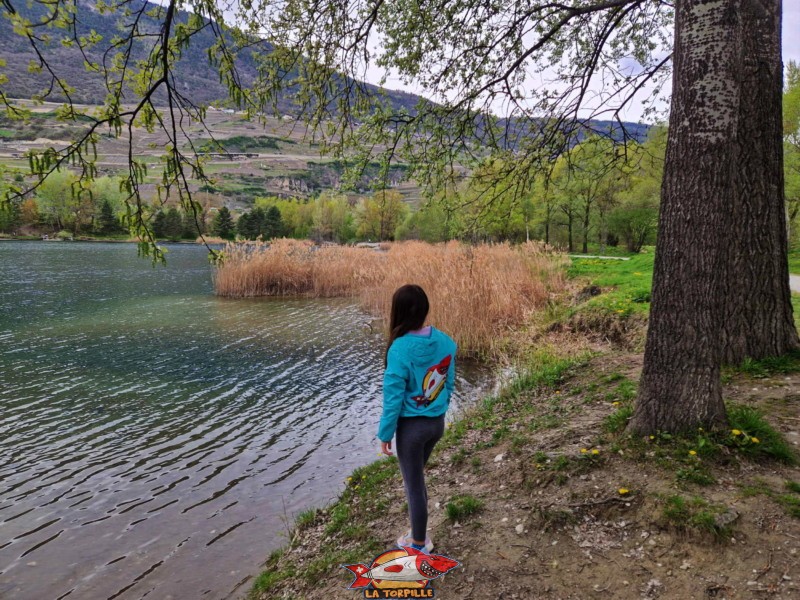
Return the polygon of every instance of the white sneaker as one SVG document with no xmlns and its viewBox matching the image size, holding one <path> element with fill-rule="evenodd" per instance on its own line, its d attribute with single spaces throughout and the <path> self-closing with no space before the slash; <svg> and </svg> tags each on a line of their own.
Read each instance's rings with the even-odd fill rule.
<svg viewBox="0 0 800 600">
<path fill-rule="evenodd" d="M 398 538 L 397 543 L 397 547 L 410 547 L 412 543 L 411 531 L 409 530 L 407 533 L 403 534 Z M 434 546 L 432 541 L 430 537 L 426 535 L 425 544 L 424 550 L 429 553 L 433 550 Z"/>
</svg>

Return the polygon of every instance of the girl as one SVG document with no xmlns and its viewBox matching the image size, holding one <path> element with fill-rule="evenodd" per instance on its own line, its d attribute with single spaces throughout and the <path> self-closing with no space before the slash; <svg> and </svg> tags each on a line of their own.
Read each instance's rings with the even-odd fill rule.
<svg viewBox="0 0 800 600">
<path fill-rule="evenodd" d="M 427 492 L 424 479 L 423 469 L 434 447 L 444 432 L 444 419 L 455 382 L 455 366 L 456 344 L 449 336 L 431 326 L 423 327 L 429 311 L 428 297 L 419 285 L 403 285 L 393 294 L 390 321 L 390 335 L 386 353 L 383 389 L 383 411 L 377 436 L 381 442 L 381 451 L 391 457 L 391 439 L 396 433 L 396 449 L 405 488 L 412 530 L 398 539 L 398 546 L 411 546 L 418 550 L 432 551 L 433 544 L 426 536 L 428 514 L 427 507 Z"/>
</svg>

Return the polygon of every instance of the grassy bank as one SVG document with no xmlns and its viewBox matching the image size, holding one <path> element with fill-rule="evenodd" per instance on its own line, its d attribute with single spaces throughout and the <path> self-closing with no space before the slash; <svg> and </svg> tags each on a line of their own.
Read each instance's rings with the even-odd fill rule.
<svg viewBox="0 0 800 600">
<path fill-rule="evenodd" d="M 217 294 L 230 297 L 265 296 L 273 295 L 344 296 L 357 297 L 367 311 L 381 317 L 388 315 L 393 292 L 404 283 L 417 283 L 425 289 L 431 301 L 430 321 L 453 336 L 463 354 L 490 355 L 505 343 L 509 332 L 524 325 L 533 313 L 541 310 L 566 290 L 562 256 L 550 252 L 540 245 L 532 243 L 519 246 L 504 244 L 470 246 L 454 242 L 436 245 L 419 242 L 387 244 L 384 251 L 342 246 L 317 246 L 294 240 L 278 240 L 267 245 L 231 245 L 226 248 L 224 264 L 216 270 L 214 281 Z"/>
<path fill-rule="evenodd" d="M 600 287 L 602 293 L 588 298 L 581 306 L 582 310 L 598 309 L 619 314 L 647 313 L 649 308 L 654 256 L 652 252 L 632 256 L 627 260 L 613 260 L 573 258 L 567 274 L 572 278 L 585 280 L 592 285 Z"/>
<path fill-rule="evenodd" d="M 793 356 L 771 361 L 749 362 L 723 373 L 724 394 L 730 417 L 730 430 L 679 437 L 665 434 L 633 440 L 624 432 L 636 393 L 642 358 L 635 344 L 618 344 L 602 332 L 581 330 L 576 324 L 592 322 L 588 315 L 601 315 L 618 323 L 643 323 L 649 304 L 640 292 L 650 285 L 652 254 L 625 261 L 575 260 L 569 270 L 574 299 L 547 312 L 552 323 L 540 332 L 519 376 L 496 395 L 481 400 L 453 423 L 433 454 L 427 474 L 431 533 L 437 551 L 463 561 L 461 568 L 434 583 L 439 599 L 512 597 L 551 598 L 631 597 L 658 598 L 728 597 L 763 594 L 788 598 L 800 592 L 791 575 L 800 554 L 800 485 L 796 391 L 800 385 L 800 358 Z M 389 458 L 356 470 L 333 506 L 300 514 L 286 547 L 270 557 L 250 592 L 253 599 L 359 597 L 344 590 L 349 581 L 339 564 L 367 561 L 390 546 L 408 522 L 397 462 Z M 581 293 L 592 284 L 600 289 L 600 295 Z M 638 338 L 641 328 L 627 331 Z"/>
<path fill-rule="evenodd" d="M 377 534 L 376 515 L 404 513 L 405 505 L 399 506 L 398 489 L 402 489 L 402 480 L 396 459 L 390 456 L 355 470 L 345 483 L 345 488 L 336 502 L 325 508 L 308 510 L 298 515 L 287 546 L 273 553 L 265 563 L 265 569 L 255 580 L 250 593 L 250 599 L 281 597 L 301 598 L 305 588 L 314 589 L 322 577 L 328 576 L 342 564 L 365 561 L 388 547 L 386 536 Z M 458 448 L 472 430 L 492 430 L 492 439 L 481 445 L 489 449 L 508 439 L 513 444 L 520 444 L 522 439 L 499 421 L 499 415 L 511 409 L 522 394 L 536 390 L 555 389 L 570 370 L 586 362 L 590 356 L 587 352 L 576 356 L 560 356 L 552 350 L 536 352 L 529 360 L 527 369 L 497 395 L 488 397 L 469 409 L 447 429 L 428 465 L 434 465 L 444 460 L 454 464 L 463 464 L 465 456 Z M 453 523 L 464 520 L 481 510 L 482 502 L 470 494 L 456 494 L 444 506 L 447 517 Z M 553 427 L 552 415 L 542 414 L 542 428 Z M 523 413 L 530 416 L 542 412 L 530 405 Z M 394 532 L 383 530 L 383 534 Z"/>
<path fill-rule="evenodd" d="M 558 343 L 533 355 L 527 371 L 497 395 L 482 400 L 451 426 L 435 451 L 428 468 L 431 535 L 439 552 L 462 561 L 463 568 L 435 583 L 438 598 L 497 598 L 502 593 L 539 598 L 588 598 L 602 592 L 607 597 L 701 598 L 716 585 L 725 586 L 727 598 L 752 589 L 753 572 L 766 570 L 756 586 L 759 591 L 778 590 L 775 597 L 789 597 L 800 589 L 782 574 L 790 572 L 800 549 L 800 476 L 795 445 L 786 439 L 796 427 L 786 395 L 800 382 L 800 361 L 793 357 L 777 372 L 764 364 L 758 380 L 742 370 L 729 373 L 725 388 L 731 421 L 731 431 L 677 437 L 664 434 L 647 439 L 630 439 L 623 431 L 636 390 L 639 355 L 613 351 L 560 354 Z M 350 581 L 339 565 L 367 561 L 389 547 L 408 522 L 397 461 L 385 458 L 354 472 L 336 504 L 299 515 L 288 546 L 271 556 L 250 592 L 252 599 L 358 597 L 343 590 Z M 754 393 L 754 386 L 764 386 L 770 392 Z"/>
</svg>

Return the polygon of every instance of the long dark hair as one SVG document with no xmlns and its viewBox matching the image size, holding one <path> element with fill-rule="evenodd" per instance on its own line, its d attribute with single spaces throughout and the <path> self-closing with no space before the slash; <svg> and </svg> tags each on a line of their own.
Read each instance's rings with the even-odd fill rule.
<svg viewBox="0 0 800 600">
<path fill-rule="evenodd" d="M 422 328 L 429 312 L 429 303 L 427 295 L 419 285 L 407 284 L 397 289 L 394 294 L 392 300 L 389 328 L 389 338 L 385 355 L 385 366 L 388 361 L 388 352 L 389 348 L 395 340 L 409 332 Z"/>
</svg>

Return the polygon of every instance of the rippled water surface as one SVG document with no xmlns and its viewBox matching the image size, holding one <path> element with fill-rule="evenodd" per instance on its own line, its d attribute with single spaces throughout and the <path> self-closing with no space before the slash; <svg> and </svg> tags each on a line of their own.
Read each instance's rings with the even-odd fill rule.
<svg viewBox="0 0 800 600">
<path fill-rule="evenodd" d="M 0 599 L 224 598 L 241 596 L 268 553 L 283 543 L 286 519 L 303 509 L 336 498 L 347 473 L 376 457 L 375 431 L 380 410 L 381 338 L 367 327 L 368 317 L 348 300 L 228 300 L 214 297 L 205 250 L 192 246 L 171 246 L 166 269 L 137 258 L 133 245 L 42 242 L 0 242 Z M 481 375 L 461 368 L 460 393 L 467 396 Z"/>
</svg>

